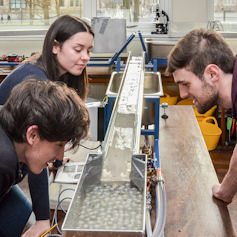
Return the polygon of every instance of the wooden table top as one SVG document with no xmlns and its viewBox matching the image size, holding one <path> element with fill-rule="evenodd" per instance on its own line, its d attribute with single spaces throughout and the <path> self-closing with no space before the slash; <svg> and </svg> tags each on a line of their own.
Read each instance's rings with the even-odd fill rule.
<svg viewBox="0 0 237 237">
<path fill-rule="evenodd" d="M 222 202 L 212 197 L 212 185 L 219 183 L 210 157 L 196 119 L 193 110 L 191 106 L 169 106 L 166 112 L 169 117 L 166 121 L 160 118 L 160 137 L 159 144 L 162 173 L 165 180 L 165 185 L 167 201 L 167 213 L 165 231 L 165 237 L 229 237 L 236 236 L 231 221 L 227 206 Z M 161 115 L 164 113 L 161 108 Z"/>
</svg>

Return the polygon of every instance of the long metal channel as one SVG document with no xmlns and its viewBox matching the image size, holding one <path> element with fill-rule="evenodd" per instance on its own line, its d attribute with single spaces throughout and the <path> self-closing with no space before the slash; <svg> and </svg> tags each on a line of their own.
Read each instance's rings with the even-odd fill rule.
<svg viewBox="0 0 237 237">
<path fill-rule="evenodd" d="M 141 57 L 132 57 L 128 61 L 125 69 L 124 74 L 114 107 L 104 142 L 104 161 L 101 181 L 128 181 L 130 180 L 129 176 L 131 171 L 131 158 L 133 154 L 138 154 L 139 150 L 141 127 L 144 80 L 144 55 Z"/>
</svg>

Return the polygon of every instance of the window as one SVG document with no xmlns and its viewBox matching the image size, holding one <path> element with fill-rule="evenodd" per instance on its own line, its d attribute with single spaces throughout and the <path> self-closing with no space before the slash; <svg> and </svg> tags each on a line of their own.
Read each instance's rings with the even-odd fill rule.
<svg viewBox="0 0 237 237">
<path fill-rule="evenodd" d="M 80 0 L 70 0 L 70 7 L 79 7 L 80 5 Z"/>
<path fill-rule="evenodd" d="M 59 0 L 59 5 L 60 7 L 64 7 L 64 0 Z"/>
<path fill-rule="evenodd" d="M 97 17 L 125 18 L 127 26 L 131 29 L 132 32 L 139 30 L 131 27 L 139 26 L 142 31 L 145 27 L 149 33 L 156 28 L 155 27 L 154 23 L 156 19 L 157 2 L 159 2 L 160 10 L 164 10 L 166 13 L 169 9 L 169 3 L 171 0 L 101 0 L 7 0 L 9 1 L 0 0 L 3 4 L 4 12 L 2 21 L 0 21 L 0 30 L 15 30 L 15 28 L 27 30 L 32 28 L 37 29 L 47 29 L 49 25 L 59 16 L 64 14 L 68 14 L 89 19 Z M 10 15 L 11 23 L 7 20 Z"/>
<path fill-rule="evenodd" d="M 129 22 L 139 22 L 152 21 L 155 17 L 156 4 L 152 2 L 156 2 L 157 1 L 147 0 L 97 0 L 97 6 L 96 13 L 97 17 L 103 17 L 120 18 L 124 18 Z"/>
<path fill-rule="evenodd" d="M 26 5 L 25 0 L 10 0 L 10 9 L 19 9 L 26 8 Z"/>
<path fill-rule="evenodd" d="M 170 0 L 162 0 L 158 1 L 154 0 L 96 0 L 96 12 L 95 17 L 109 17 L 113 18 L 126 19 L 127 31 L 127 35 L 129 35 L 135 31 L 140 30 L 144 34 L 157 33 L 156 25 L 153 23 L 158 21 L 157 16 L 157 10 L 160 14 L 159 20 L 161 24 L 167 24 L 167 25 L 159 31 L 165 32 L 167 28 L 168 24 L 169 18 L 168 19 L 169 11 L 169 4 Z M 162 12 L 167 13 L 166 17 Z"/>
<path fill-rule="evenodd" d="M 237 32 L 237 1 L 235 0 L 215 0 L 214 3 L 214 20 L 212 23 L 212 28 L 216 30 L 231 32 Z"/>
<path fill-rule="evenodd" d="M 227 6 L 234 6 L 236 4 L 236 0 L 224 0 L 224 5 Z"/>
<path fill-rule="evenodd" d="M 19 26 L 20 26 L 25 30 L 33 28 L 31 27 L 42 29 L 47 29 L 49 24 L 50 24 L 59 16 L 64 14 L 68 14 L 75 15 L 81 18 L 82 14 L 82 5 L 83 0 L 10 0 L 8 1 L 0 0 L 0 7 L 2 3 L 3 12 L 1 15 L 0 30 L 4 30 L 15 29 L 15 28 L 20 29 Z"/>
</svg>

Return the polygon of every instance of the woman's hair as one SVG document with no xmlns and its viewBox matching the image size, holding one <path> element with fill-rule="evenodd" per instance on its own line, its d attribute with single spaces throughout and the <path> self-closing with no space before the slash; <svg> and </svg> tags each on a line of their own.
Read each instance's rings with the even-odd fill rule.
<svg viewBox="0 0 237 237">
<path fill-rule="evenodd" d="M 65 15 L 58 18 L 50 27 L 46 35 L 44 42 L 42 53 L 38 60 L 36 64 L 39 64 L 45 70 L 47 75 L 49 79 L 53 81 L 58 80 L 65 82 L 69 86 L 75 89 L 84 101 L 87 95 L 88 83 L 88 79 L 86 71 L 86 67 L 80 76 L 75 76 L 69 73 L 65 74 L 59 78 L 58 65 L 56 57 L 53 53 L 53 48 L 56 40 L 62 48 L 63 43 L 75 34 L 81 32 L 87 32 L 94 37 L 94 33 L 92 29 L 86 22 L 81 19 L 77 17 L 68 15 Z"/>
<path fill-rule="evenodd" d="M 232 51 L 229 46 L 221 35 L 216 32 L 211 30 L 198 29 L 190 32 L 181 39 L 177 44 L 171 51 L 168 57 L 168 64 L 167 71 L 172 74 L 176 69 L 186 68 L 192 72 L 200 78 L 202 78 L 205 69 L 208 64 L 214 64 L 218 66 L 223 72 L 228 73 L 233 73 L 233 70 L 235 58 Z"/>
<path fill-rule="evenodd" d="M 21 143 L 26 142 L 26 133 L 28 128 L 33 125 L 37 125 L 40 138 L 51 142 L 56 141 L 65 141 L 70 142 L 70 148 L 74 148 L 78 146 L 81 139 L 85 138 L 88 133 L 90 121 L 88 112 L 83 102 L 74 89 L 68 87 L 62 82 L 53 82 L 48 80 L 44 81 L 28 79 L 20 83 L 14 87 L 8 99 L 1 109 L 0 112 L 0 123 L 9 136 L 13 141 Z"/>
</svg>

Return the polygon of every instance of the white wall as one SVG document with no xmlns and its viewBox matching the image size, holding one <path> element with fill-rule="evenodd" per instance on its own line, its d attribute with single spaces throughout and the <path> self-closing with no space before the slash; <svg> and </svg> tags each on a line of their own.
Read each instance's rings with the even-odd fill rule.
<svg viewBox="0 0 237 237">
<path fill-rule="evenodd" d="M 208 21 L 212 19 L 213 17 L 213 1 L 215 0 L 171 0 L 172 2 L 170 9 L 171 26 L 172 32 L 179 36 L 195 28 L 206 28 L 207 26 Z"/>
<path fill-rule="evenodd" d="M 172 0 L 171 9 L 172 7 L 172 17 L 171 21 L 176 23 L 179 22 L 205 22 L 205 24 L 208 20 L 208 0 L 192 0 L 194 1 L 188 0 Z"/>
</svg>

